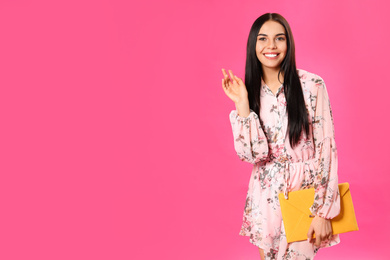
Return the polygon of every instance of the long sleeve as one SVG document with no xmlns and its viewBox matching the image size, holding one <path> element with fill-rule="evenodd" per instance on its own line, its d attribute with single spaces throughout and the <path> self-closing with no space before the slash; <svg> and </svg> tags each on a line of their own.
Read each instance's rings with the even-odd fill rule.
<svg viewBox="0 0 390 260">
<path fill-rule="evenodd" d="M 326 87 L 322 79 L 320 78 L 314 82 L 318 86 L 318 90 L 313 125 L 313 134 L 315 146 L 315 155 L 317 164 L 317 168 L 314 182 L 315 194 L 314 202 L 310 209 L 313 215 L 317 215 L 327 219 L 331 219 L 337 216 L 340 211 L 340 197 L 338 187 L 337 160 L 337 150 L 334 135 L 334 127 L 331 107 Z"/>
<path fill-rule="evenodd" d="M 268 154 L 268 145 L 266 137 L 260 123 L 258 116 L 252 109 L 248 117 L 245 118 L 238 115 L 237 110 L 232 110 L 229 116 L 232 128 L 234 139 L 234 146 L 237 154 L 241 160 L 254 164 L 263 160 L 267 158 Z"/>
</svg>

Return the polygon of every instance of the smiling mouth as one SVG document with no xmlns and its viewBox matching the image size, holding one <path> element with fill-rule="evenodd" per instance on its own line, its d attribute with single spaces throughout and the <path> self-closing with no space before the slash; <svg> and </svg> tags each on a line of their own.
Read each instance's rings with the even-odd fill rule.
<svg viewBox="0 0 390 260">
<path fill-rule="evenodd" d="M 264 54 L 264 56 L 271 58 L 273 58 L 279 55 L 280 54 Z"/>
</svg>

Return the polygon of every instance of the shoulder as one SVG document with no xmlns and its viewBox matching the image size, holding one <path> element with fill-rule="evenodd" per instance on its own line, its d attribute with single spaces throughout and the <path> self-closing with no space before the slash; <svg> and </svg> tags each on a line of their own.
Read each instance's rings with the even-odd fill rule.
<svg viewBox="0 0 390 260">
<path fill-rule="evenodd" d="M 297 69 L 297 72 L 301 82 L 303 86 L 312 92 L 315 92 L 319 90 L 320 89 L 325 89 L 325 84 L 322 78 L 318 75 L 307 71 L 302 69 Z"/>
</svg>

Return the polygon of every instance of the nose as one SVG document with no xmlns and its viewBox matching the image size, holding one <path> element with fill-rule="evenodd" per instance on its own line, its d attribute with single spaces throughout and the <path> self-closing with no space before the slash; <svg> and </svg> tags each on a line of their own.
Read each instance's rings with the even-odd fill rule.
<svg viewBox="0 0 390 260">
<path fill-rule="evenodd" d="M 275 49 L 276 47 L 275 41 L 271 41 L 273 40 L 269 41 L 268 47 L 272 49 Z"/>
</svg>

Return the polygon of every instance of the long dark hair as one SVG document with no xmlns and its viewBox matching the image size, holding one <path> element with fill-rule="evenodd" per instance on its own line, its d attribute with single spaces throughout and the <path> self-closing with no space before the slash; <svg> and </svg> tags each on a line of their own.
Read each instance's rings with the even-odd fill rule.
<svg viewBox="0 0 390 260">
<path fill-rule="evenodd" d="M 261 80 L 263 76 L 262 66 L 256 55 L 256 44 L 259 31 L 262 26 L 265 22 L 270 20 L 278 22 L 285 28 L 287 40 L 287 51 L 286 56 L 281 64 L 281 67 L 278 76 L 282 71 L 284 74 L 284 80 L 283 84 L 287 103 L 288 123 L 288 127 L 287 129 L 291 146 L 293 147 L 297 145 L 301 136 L 303 130 L 307 137 L 309 134 L 309 122 L 302 89 L 296 67 L 295 52 L 295 46 L 291 29 L 286 19 L 279 14 L 275 13 L 266 13 L 255 20 L 250 31 L 247 44 L 247 52 L 245 72 L 245 83 L 248 93 L 250 108 L 257 113 L 260 119 L 260 110 L 261 106 L 260 101 L 260 92 Z"/>
</svg>

